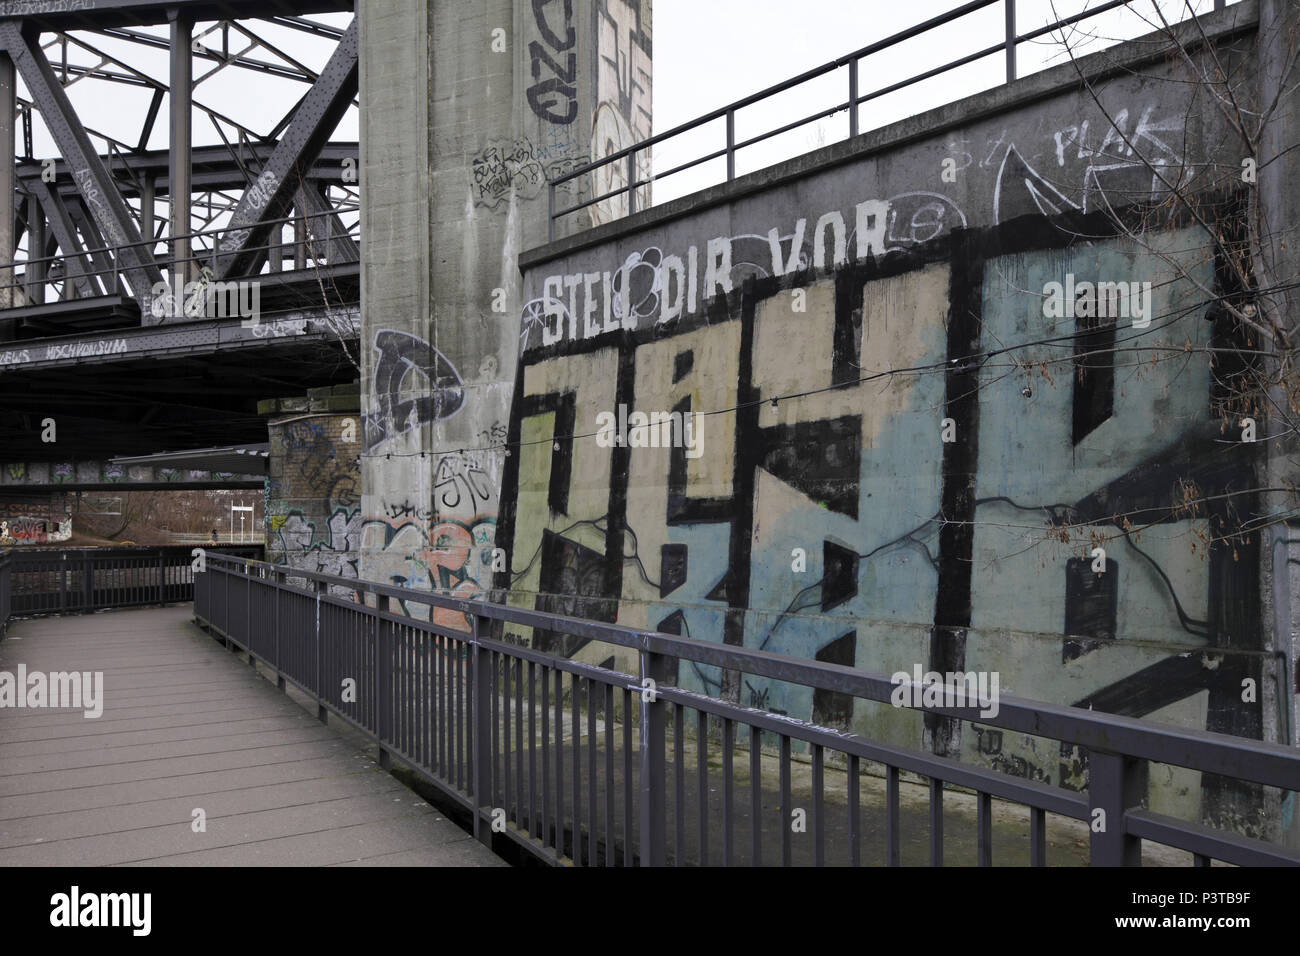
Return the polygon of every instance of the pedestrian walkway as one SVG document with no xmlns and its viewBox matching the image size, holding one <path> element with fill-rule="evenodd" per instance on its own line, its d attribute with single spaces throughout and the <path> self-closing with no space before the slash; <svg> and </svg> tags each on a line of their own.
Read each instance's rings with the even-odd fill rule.
<svg viewBox="0 0 1300 956">
<path fill-rule="evenodd" d="M 500 866 L 504 862 L 376 764 L 374 756 L 303 708 L 193 624 L 190 604 L 159 608 L 13 622 L 0 648 L 0 672 L 103 672 L 103 713 L 88 720 L 81 710 L 0 707 L 0 866 L 200 865 L 205 866 L 353 865 Z"/>
</svg>

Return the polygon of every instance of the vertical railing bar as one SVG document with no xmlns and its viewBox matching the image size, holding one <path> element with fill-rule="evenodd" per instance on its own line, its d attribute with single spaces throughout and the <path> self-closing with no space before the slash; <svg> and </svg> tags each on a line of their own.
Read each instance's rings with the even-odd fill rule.
<svg viewBox="0 0 1300 956">
<path fill-rule="evenodd" d="M 615 820 L 614 805 L 617 791 L 614 766 L 615 752 L 614 707 L 614 686 L 606 683 L 604 699 L 605 741 L 605 810 L 604 831 L 606 843 L 606 867 L 613 867 L 616 862 L 616 850 L 617 838 L 615 828 Z"/>
<path fill-rule="evenodd" d="M 523 830 L 524 820 L 523 814 L 524 806 L 523 796 L 524 774 L 523 768 L 524 752 L 523 723 L 523 662 L 520 658 L 514 662 L 515 710 L 515 737 L 516 741 L 515 774 L 515 811 L 516 826 Z"/>
<path fill-rule="evenodd" d="M 535 798 L 537 781 L 536 754 L 537 741 L 535 687 L 536 689 L 536 665 L 531 659 L 528 663 L 528 724 L 529 728 L 528 759 L 529 768 L 528 779 L 528 824 L 530 837 L 539 838 L 545 843 L 544 834 L 539 834 L 537 827 L 536 804 Z"/>
<path fill-rule="evenodd" d="M 597 758 L 598 742 L 595 699 L 596 684 L 590 677 L 585 680 L 586 692 L 587 742 L 588 769 L 588 865 L 595 867 L 598 863 L 598 805 Z"/>
<path fill-rule="evenodd" d="M 490 657 L 491 665 L 490 673 L 491 677 L 490 697 L 491 701 L 490 716 L 490 773 L 491 777 L 490 802 L 492 807 L 499 807 L 504 801 L 500 800 L 501 778 L 499 764 L 501 736 L 500 729 L 501 705 L 500 697 L 501 681 L 499 674 L 501 656 L 493 652 Z"/>
<path fill-rule="evenodd" d="M 471 715 L 472 722 L 470 748 L 472 755 L 472 784 L 474 796 L 474 835 L 485 845 L 491 845 L 491 830 L 483 825 L 483 809 L 494 806 L 494 763 L 495 709 L 492 705 L 495 667 L 492 652 L 482 645 L 482 617 L 477 614 L 467 615 L 470 626 L 469 652 L 472 656 Z"/>
<path fill-rule="evenodd" d="M 387 771 L 391 766 L 391 760 L 389 752 L 385 745 L 387 728 L 385 714 L 391 711 L 391 702 L 387 687 L 391 673 L 387 665 L 391 647 L 395 636 L 393 627 L 383 620 L 382 616 L 389 608 L 390 598 L 379 594 L 376 598 L 376 612 L 375 621 L 378 664 L 374 670 L 373 682 L 376 689 L 376 707 L 378 711 L 376 730 L 380 743 L 379 750 L 381 767 Z M 362 675 L 353 668 L 352 677 L 357 680 L 359 686 L 363 685 Z M 361 718 L 361 713 L 355 717 Z"/>
<path fill-rule="evenodd" d="M 847 777 L 847 801 L 850 863 L 852 867 L 861 867 L 861 831 L 860 808 L 860 771 L 859 756 L 849 754 Z"/>
<path fill-rule="evenodd" d="M 444 662 L 442 637 L 436 633 L 431 635 L 435 719 L 434 724 L 433 758 L 436 775 L 442 780 L 446 781 L 445 753 L 443 745 L 443 738 L 446 721 L 443 682 Z"/>
<path fill-rule="evenodd" d="M 824 748 L 819 743 L 812 747 L 813 829 L 813 866 L 820 867 L 825 866 L 825 810 L 824 787 Z"/>
<path fill-rule="evenodd" d="M 554 233 L 555 219 L 554 210 L 555 188 L 554 182 L 548 179 L 547 198 L 547 243 L 554 242 Z"/>
<path fill-rule="evenodd" d="M 707 729 L 707 713 L 697 710 L 697 782 L 699 866 L 708 866 L 708 778 L 707 755 L 708 738 Z"/>
<path fill-rule="evenodd" d="M 575 866 L 582 866 L 582 817 L 581 744 L 582 727 L 580 712 L 579 676 L 575 673 L 570 675 L 572 752 L 573 772 L 573 817 L 572 858 Z"/>
<path fill-rule="evenodd" d="M 886 826 L 887 830 L 886 851 L 886 862 L 888 866 L 895 867 L 901 865 L 900 814 L 899 813 L 899 768 L 892 765 L 886 765 Z"/>
<path fill-rule="evenodd" d="M 565 844 L 564 801 L 564 758 L 563 735 L 563 671 L 555 667 L 555 699 L 554 703 L 555 713 L 556 744 L 555 748 L 556 764 L 555 780 L 556 784 L 555 825 L 556 830 L 555 845 L 557 856 L 564 856 Z"/>
<path fill-rule="evenodd" d="M 1030 807 L 1030 867 L 1041 867 L 1046 866 L 1046 835 L 1045 831 L 1046 813 L 1041 807 Z"/>
<path fill-rule="evenodd" d="M 454 640 L 453 673 L 455 733 L 457 787 L 463 790 L 468 789 L 468 757 L 464 743 L 466 718 L 467 714 L 464 666 L 465 646 L 458 640 Z"/>
<path fill-rule="evenodd" d="M 723 867 L 733 866 L 733 769 L 734 723 L 731 718 L 723 718 L 723 758 L 722 821 Z"/>
<path fill-rule="evenodd" d="M 643 866 L 663 866 L 666 862 L 666 739 L 667 717 L 666 704 L 658 698 L 656 688 L 668 682 L 675 669 L 675 662 L 663 655 L 642 651 L 639 655 L 642 692 L 640 706 L 640 822 L 639 829 L 640 861 Z"/>
<path fill-rule="evenodd" d="M 751 866 L 761 866 L 762 850 L 762 836 L 761 832 L 762 814 L 762 798 L 761 783 L 762 779 L 761 756 L 761 733 L 758 727 L 750 726 L 750 779 L 751 801 L 750 811 L 751 819 Z"/>
<path fill-rule="evenodd" d="M 625 839 L 623 865 L 632 867 L 635 853 L 633 851 L 635 826 L 634 801 L 632 726 L 633 722 L 632 693 L 630 689 L 625 687 L 623 691 L 623 721 L 622 725 L 624 777 L 624 835 Z"/>
<path fill-rule="evenodd" d="M 854 57 L 848 62 L 850 91 L 849 106 L 849 137 L 854 138 L 859 134 L 858 102 L 858 83 L 859 61 L 858 57 Z"/>
<path fill-rule="evenodd" d="M 735 177 L 735 133 L 734 110 L 728 109 L 725 119 L 726 131 L 726 152 L 727 182 L 732 181 Z"/>
<path fill-rule="evenodd" d="M 979 866 L 985 867 L 991 866 L 992 824 L 991 794 L 982 791 L 977 793 L 977 862 Z"/>
<path fill-rule="evenodd" d="M 1006 54 L 1006 81 L 1011 84 L 1016 78 L 1016 15 L 1015 0 L 1005 0 Z"/>
<path fill-rule="evenodd" d="M 627 156 L 627 172 L 628 216 L 635 214 L 636 210 L 635 183 L 636 175 L 634 158 L 635 156 L 635 151 L 630 151 Z"/>
<path fill-rule="evenodd" d="M 675 780 L 674 821 L 674 864 L 679 867 L 685 865 L 685 777 L 684 754 L 684 706 L 677 702 L 674 706 L 674 776 Z"/>
<path fill-rule="evenodd" d="M 930 866 L 941 868 L 943 857 L 943 780 L 936 778 L 930 778 L 929 796 L 930 838 Z"/>
<path fill-rule="evenodd" d="M 502 665 L 502 702 L 504 713 L 502 732 L 503 736 L 503 805 L 509 808 L 513 801 L 514 790 L 513 785 L 511 739 L 511 728 L 513 701 L 511 694 L 514 658 L 510 656 L 503 656 Z M 511 819 L 511 814 L 507 808 L 506 819 Z M 514 806 L 517 810 L 517 801 Z"/>
<path fill-rule="evenodd" d="M 542 800 L 541 837 L 544 846 L 551 845 L 550 832 L 551 817 L 550 782 L 550 683 L 548 670 L 543 664 L 540 684 L 541 690 L 541 756 L 542 778 L 541 782 Z"/>
<path fill-rule="evenodd" d="M 786 867 L 792 866 L 792 836 L 793 814 L 791 786 L 791 739 L 783 733 L 780 737 L 779 775 L 781 813 L 781 866 Z"/>
<path fill-rule="evenodd" d="M 421 684 L 420 696 L 423 706 L 423 717 L 421 729 L 422 744 L 421 753 L 421 765 L 432 771 L 434 761 L 433 746 L 433 735 L 436 718 L 433 680 L 434 668 L 433 635 L 426 631 L 420 630 Z"/>
<path fill-rule="evenodd" d="M 1094 824 L 1090 827 L 1090 866 L 1140 866 L 1142 841 L 1128 833 L 1125 818 L 1128 808 L 1139 806 L 1146 794 L 1149 772 L 1147 761 L 1137 758 L 1090 748 L 1088 792 L 1090 817 Z"/>
</svg>

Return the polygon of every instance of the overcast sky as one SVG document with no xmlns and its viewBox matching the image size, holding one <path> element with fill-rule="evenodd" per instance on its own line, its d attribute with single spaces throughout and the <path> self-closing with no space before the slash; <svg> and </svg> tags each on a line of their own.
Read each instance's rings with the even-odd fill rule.
<svg viewBox="0 0 1300 956">
<path fill-rule="evenodd" d="M 962 5 L 959 0 L 654 0 L 654 127 L 657 134 Z M 883 88 L 998 43 L 1005 35 L 1003 3 L 997 3 L 860 61 L 860 95 Z M 998 53 L 863 105 L 859 116 L 863 132 L 1005 82 L 1005 57 Z M 736 135 L 739 141 L 848 100 L 848 76 L 846 68 L 738 114 Z M 1158 24 L 1155 0 L 1134 0 L 1130 5 L 1077 24 L 1065 38 L 1083 54 L 1153 30 Z M 748 172 L 847 137 L 847 114 L 840 114 L 753 147 L 737 156 L 737 173 Z M 655 169 L 666 170 L 725 145 L 725 129 L 719 121 L 706 130 L 687 134 L 655 149 Z M 1103 0 L 1017 0 L 1016 9 L 1018 35 L 1103 4 Z M 1020 44 L 1017 55 L 1020 76 L 1067 61 L 1059 34 Z M 657 203 L 719 181 L 726 173 L 719 160 L 705 171 L 684 173 L 655 184 Z M 1186 0 L 1159 0 L 1159 8 L 1170 21 L 1187 16 Z M 1213 9 L 1213 0 L 1192 0 L 1190 7 L 1199 13 Z"/>
<path fill-rule="evenodd" d="M 961 5 L 957 0 L 653 0 L 654 131 L 661 132 Z M 1004 37 L 1003 3 L 995 4 L 861 61 L 860 93 L 868 93 L 997 43 Z M 302 94 L 303 84 L 242 70 L 222 69 L 209 60 L 195 59 L 196 101 L 259 131 L 269 130 Z M 867 130 L 1004 82 L 1004 57 L 999 53 L 873 101 L 861 107 L 861 130 Z M 69 86 L 68 95 L 87 126 L 133 143 L 153 94 L 148 88 L 82 80 Z M 737 138 L 742 140 L 848 99 L 848 69 L 843 69 L 743 111 L 737 117 Z M 847 113 L 840 113 L 739 153 L 736 172 L 749 172 L 844 138 L 848 131 Z M 1082 23 L 1068 38 L 1083 53 L 1153 30 L 1155 0 L 1132 0 L 1131 5 Z M 333 51 L 334 42 L 260 21 L 247 26 L 294 59 L 318 71 Z M 661 171 L 725 145 L 724 125 L 720 121 L 655 148 L 654 168 Z M 151 77 L 167 77 L 168 51 L 87 34 L 73 35 Z M 1102 4 L 1103 0 L 1017 0 L 1017 29 L 1022 34 L 1046 23 Z M 726 175 L 720 160 L 655 184 L 656 203 L 716 183 Z M 1065 61 L 1059 35 L 1019 46 L 1020 75 Z M 201 145 L 221 142 L 209 115 L 196 111 L 193 123 L 194 143 Z M 147 146 L 158 149 L 167 147 L 167 108 L 165 102 Z M 54 156 L 57 151 L 38 118 L 34 136 L 36 156 Z M 1170 20 L 1186 16 L 1186 0 L 1157 0 Z M 357 138 L 356 110 L 343 120 L 334 138 Z M 219 50 L 223 38 L 208 25 L 200 25 L 200 43 Z M 315 18 L 342 29 L 351 19 L 347 13 Z M 94 63 L 99 54 L 73 49 L 71 61 Z M 229 41 L 233 53 L 248 43 L 234 30 Z M 250 55 L 276 63 L 275 53 L 255 48 Z M 1191 0 L 1198 13 L 1211 9 L 1214 0 Z M 60 53 L 55 45 L 46 52 L 57 68 Z M 221 132 L 232 142 L 239 137 L 228 125 Z M 166 26 L 144 31 L 165 38 Z"/>
</svg>

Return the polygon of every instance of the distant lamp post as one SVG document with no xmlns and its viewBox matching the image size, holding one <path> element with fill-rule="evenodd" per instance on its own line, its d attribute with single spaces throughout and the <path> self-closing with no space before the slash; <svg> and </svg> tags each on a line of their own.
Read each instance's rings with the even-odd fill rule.
<svg viewBox="0 0 1300 956">
<path fill-rule="evenodd" d="M 232 504 L 231 509 L 230 521 L 231 529 L 231 540 L 234 541 L 233 526 L 233 520 L 235 512 L 239 512 L 241 524 L 240 540 L 241 544 L 246 542 L 245 527 L 246 518 L 251 520 L 251 515 L 254 510 L 253 506 L 236 505 Z"/>
</svg>

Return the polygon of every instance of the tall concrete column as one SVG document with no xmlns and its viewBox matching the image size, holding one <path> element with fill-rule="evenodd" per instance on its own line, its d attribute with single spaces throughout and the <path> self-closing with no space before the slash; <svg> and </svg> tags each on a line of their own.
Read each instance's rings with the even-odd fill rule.
<svg viewBox="0 0 1300 956">
<path fill-rule="evenodd" d="M 361 8 L 362 190 L 363 225 L 362 314 L 364 439 L 362 577 L 466 593 L 489 587 L 510 409 L 521 339 L 519 252 L 546 241 L 548 178 L 587 162 L 593 151 L 649 135 L 649 0 L 583 0 L 534 3 L 492 0 L 468 7 L 450 0 L 397 0 L 380 4 L 366 1 Z"/>
</svg>

